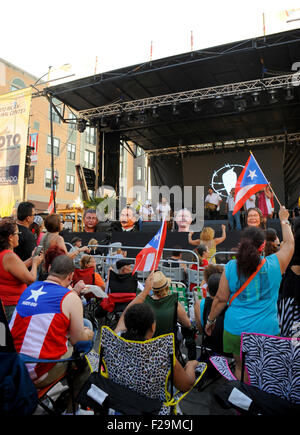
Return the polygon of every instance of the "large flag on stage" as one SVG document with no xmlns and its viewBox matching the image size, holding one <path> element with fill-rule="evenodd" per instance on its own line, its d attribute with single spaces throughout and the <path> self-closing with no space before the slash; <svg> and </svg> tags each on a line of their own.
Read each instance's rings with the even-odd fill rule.
<svg viewBox="0 0 300 435">
<path fill-rule="evenodd" d="M 139 253 L 136 257 L 135 264 L 133 271 L 133 275 L 136 271 L 149 271 L 156 270 L 158 266 L 162 253 L 165 242 L 167 229 L 167 224 L 164 218 L 160 229 L 157 233 L 152 239 Z"/>
<path fill-rule="evenodd" d="M 235 188 L 235 204 L 233 212 L 233 215 L 242 207 L 248 198 L 257 192 L 263 189 L 269 183 L 266 178 L 255 159 L 253 155 L 251 154 L 247 161 L 245 166 L 238 179 Z"/>
</svg>

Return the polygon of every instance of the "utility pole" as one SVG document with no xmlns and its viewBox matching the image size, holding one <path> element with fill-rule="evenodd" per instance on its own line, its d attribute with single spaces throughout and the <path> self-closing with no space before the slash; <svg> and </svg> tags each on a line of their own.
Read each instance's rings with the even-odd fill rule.
<svg viewBox="0 0 300 435">
<path fill-rule="evenodd" d="M 52 188 L 53 199 L 54 209 L 54 213 L 56 213 L 56 200 L 55 196 L 56 186 L 56 180 L 54 168 L 54 150 L 53 131 L 53 106 L 52 97 L 50 94 L 49 98 L 50 106 L 50 125 L 51 145 L 51 168 Z"/>
</svg>

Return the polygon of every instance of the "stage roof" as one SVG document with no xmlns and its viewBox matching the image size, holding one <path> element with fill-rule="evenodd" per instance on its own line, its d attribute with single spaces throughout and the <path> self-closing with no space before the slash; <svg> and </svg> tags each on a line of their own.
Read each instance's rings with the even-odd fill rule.
<svg viewBox="0 0 300 435">
<path fill-rule="evenodd" d="M 292 68 L 295 63 L 300 61 L 300 29 L 222 45 L 169 57 L 112 71 L 46 88 L 45 92 L 51 95 L 77 111 L 107 106 L 116 103 L 122 103 L 193 90 L 288 75 L 293 74 Z M 239 111 L 236 106 L 238 94 L 224 97 L 224 107 L 218 109 L 215 105 L 215 98 L 203 99 L 198 103 L 202 111 L 195 111 L 194 100 L 177 105 L 178 114 L 173 114 L 171 105 L 158 105 L 156 109 L 157 118 L 153 116 L 153 106 L 142 114 L 135 111 L 128 120 L 128 111 L 118 118 L 114 116 L 102 120 L 100 129 L 104 131 L 120 131 L 122 140 L 132 141 L 146 150 L 150 150 L 211 142 L 294 133 L 300 131 L 299 86 L 292 86 L 293 99 L 288 99 L 285 86 L 279 86 L 273 103 L 270 102 L 271 95 L 262 88 L 259 96 L 260 102 L 257 106 L 253 104 L 253 95 L 249 93 L 242 95 L 246 100 L 246 106 Z M 100 120 L 100 116 L 95 116 L 94 120 Z"/>
</svg>

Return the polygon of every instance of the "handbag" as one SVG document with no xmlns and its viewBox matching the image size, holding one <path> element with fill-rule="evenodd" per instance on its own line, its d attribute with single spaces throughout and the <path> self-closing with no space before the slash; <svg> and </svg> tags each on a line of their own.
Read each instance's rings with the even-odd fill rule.
<svg viewBox="0 0 300 435">
<path fill-rule="evenodd" d="M 233 301 L 248 285 L 251 281 L 256 275 L 262 267 L 265 264 L 266 260 L 264 257 L 262 260 L 255 271 L 252 274 L 240 288 L 240 289 L 236 291 L 229 301 L 229 305 L 227 306 L 230 306 Z"/>
</svg>

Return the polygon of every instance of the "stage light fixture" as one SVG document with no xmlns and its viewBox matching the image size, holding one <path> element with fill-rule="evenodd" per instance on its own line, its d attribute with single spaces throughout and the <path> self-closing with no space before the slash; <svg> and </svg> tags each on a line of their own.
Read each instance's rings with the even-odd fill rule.
<svg viewBox="0 0 300 435">
<path fill-rule="evenodd" d="M 201 112 L 202 109 L 201 106 L 200 106 L 198 101 L 195 101 L 193 105 L 193 108 L 194 112 Z"/>
<path fill-rule="evenodd" d="M 104 116 L 102 117 L 101 118 L 101 127 L 106 127 L 108 126 L 108 122 L 106 117 Z"/>
<path fill-rule="evenodd" d="M 243 96 L 239 95 L 240 96 L 236 96 L 234 100 L 234 107 L 236 111 L 241 112 L 245 110 L 247 106 L 247 102 L 245 98 Z"/>
<path fill-rule="evenodd" d="M 258 92 L 254 92 L 253 94 L 252 92 L 253 102 L 253 106 L 258 106 L 260 103 L 260 93 Z"/>
<path fill-rule="evenodd" d="M 286 92 L 285 100 L 288 101 L 292 101 L 290 100 L 294 99 L 294 95 L 292 89 L 289 87 L 287 87 Z"/>
<path fill-rule="evenodd" d="M 144 124 L 146 122 L 147 118 L 146 114 L 144 109 L 141 109 L 138 117 L 138 120 L 140 124 Z"/>
<path fill-rule="evenodd" d="M 79 119 L 77 122 L 77 130 L 81 133 L 83 133 L 85 131 L 87 122 L 85 119 Z"/>
<path fill-rule="evenodd" d="M 215 100 L 215 104 L 214 102 L 216 108 L 218 109 L 222 109 L 224 107 L 225 103 L 224 99 L 220 96 L 216 96 Z"/>
<path fill-rule="evenodd" d="M 174 115 L 178 115 L 179 113 L 179 109 L 178 111 L 177 105 L 178 104 L 174 103 L 172 105 L 172 114 Z"/>
<path fill-rule="evenodd" d="M 157 106 L 154 106 L 152 109 L 152 117 L 154 118 L 158 118 L 159 116 L 157 112 Z"/>
<path fill-rule="evenodd" d="M 277 91 L 274 89 L 273 89 L 269 91 L 270 98 L 269 103 L 272 104 L 277 103 L 278 101 L 278 99 L 276 97 Z"/>
</svg>

